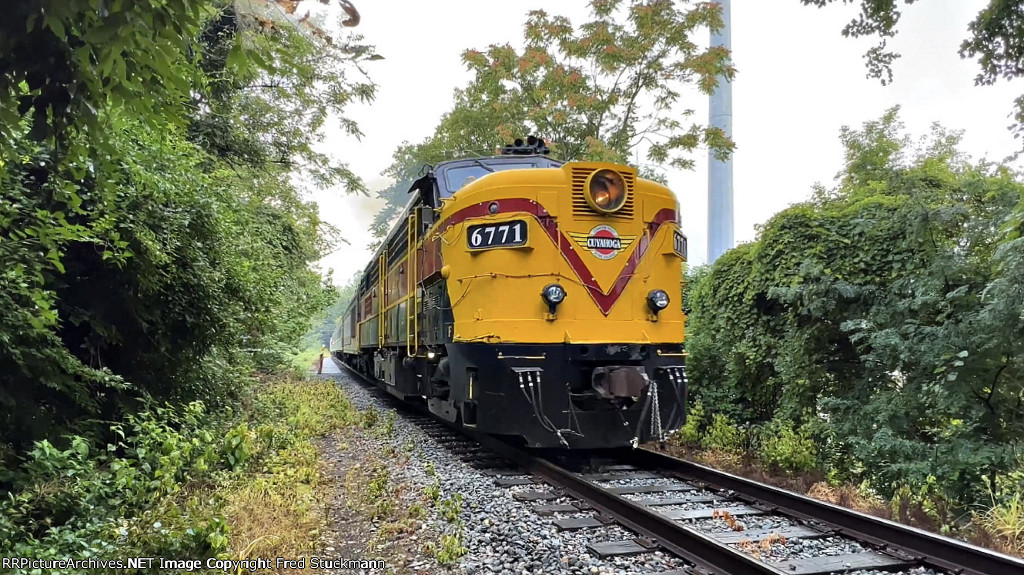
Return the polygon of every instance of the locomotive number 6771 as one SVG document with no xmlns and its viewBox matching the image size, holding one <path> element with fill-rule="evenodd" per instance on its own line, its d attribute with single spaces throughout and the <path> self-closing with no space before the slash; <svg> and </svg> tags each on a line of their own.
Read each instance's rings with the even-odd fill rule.
<svg viewBox="0 0 1024 575">
<path fill-rule="evenodd" d="M 491 224 L 483 224 L 467 227 L 467 241 L 471 249 L 483 249 L 499 247 L 520 246 L 525 244 L 528 230 L 526 221 L 519 220 Z"/>
<path fill-rule="evenodd" d="M 683 312 L 678 297 L 688 243 L 679 228 L 678 202 L 668 188 L 638 177 L 635 167 L 599 162 L 559 162 L 548 157 L 545 142 L 533 137 L 505 147 L 500 155 L 442 162 L 413 184 L 409 205 L 360 277 L 358 289 L 331 341 L 331 353 L 402 400 L 425 402 L 435 415 L 485 433 L 517 438 L 532 447 L 594 448 L 633 445 L 662 437 L 685 422 L 686 388 Z"/>
</svg>

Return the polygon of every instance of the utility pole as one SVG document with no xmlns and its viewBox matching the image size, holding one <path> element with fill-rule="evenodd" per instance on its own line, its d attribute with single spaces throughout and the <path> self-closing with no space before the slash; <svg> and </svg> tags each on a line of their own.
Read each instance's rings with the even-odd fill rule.
<svg viewBox="0 0 1024 575">
<path fill-rule="evenodd" d="M 713 152 L 709 151 L 708 198 L 708 264 L 712 263 L 723 253 L 734 245 L 733 201 L 733 167 L 731 154 L 727 160 L 723 161 L 716 159 Z M 732 84 L 725 78 L 719 75 L 717 87 L 710 97 L 710 126 L 722 129 L 727 138 L 732 138 Z M 722 46 L 731 52 L 731 0 L 717 0 L 722 9 L 723 27 L 719 30 L 711 32 L 711 46 Z"/>
</svg>

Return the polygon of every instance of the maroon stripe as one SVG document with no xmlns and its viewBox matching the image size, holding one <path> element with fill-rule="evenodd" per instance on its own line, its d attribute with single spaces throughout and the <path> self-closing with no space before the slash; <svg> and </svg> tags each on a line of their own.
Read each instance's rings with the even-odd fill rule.
<svg viewBox="0 0 1024 575">
<path fill-rule="evenodd" d="M 604 293 L 595 285 L 584 284 L 604 315 L 608 315 L 612 307 L 618 300 L 632 278 L 637 267 L 646 254 L 652 238 L 663 223 L 675 220 L 676 214 L 674 210 L 665 208 L 659 211 L 648 225 L 644 234 L 639 239 L 639 244 L 630 257 L 614 283 L 608 293 Z M 579 269 L 570 259 L 570 265 L 583 281 L 582 269 L 588 278 L 591 274 L 586 266 L 575 252 L 570 252 L 575 255 L 580 267 Z M 563 250 L 563 255 L 567 254 Z"/>
<path fill-rule="evenodd" d="M 483 202 L 469 206 L 460 210 L 442 222 L 439 229 L 446 229 L 467 219 L 491 215 L 489 209 L 490 203 L 498 203 L 497 215 L 512 212 L 525 212 L 538 218 L 548 216 L 547 210 L 541 205 L 535 201 L 524 198 L 510 198 Z"/>
<path fill-rule="evenodd" d="M 625 290 L 637 267 L 644 257 L 653 237 L 662 224 L 676 220 L 676 211 L 668 208 L 660 210 L 649 224 L 640 239 L 636 250 L 631 255 L 608 293 L 604 293 L 597 284 L 589 268 L 580 256 L 572 241 L 565 234 L 560 232 L 554 219 L 548 217 L 548 211 L 535 201 L 523 198 L 495 200 L 498 204 L 498 214 L 514 212 L 524 212 L 534 216 L 556 246 L 604 315 L 608 315 L 611 309 Z M 489 202 L 484 202 L 461 209 L 443 222 L 439 228 L 444 229 L 470 218 L 489 215 Z"/>
</svg>

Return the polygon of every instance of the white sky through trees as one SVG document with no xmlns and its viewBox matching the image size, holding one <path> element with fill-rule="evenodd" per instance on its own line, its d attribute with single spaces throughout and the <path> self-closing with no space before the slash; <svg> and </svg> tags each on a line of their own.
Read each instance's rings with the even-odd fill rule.
<svg viewBox="0 0 1024 575">
<path fill-rule="evenodd" d="M 863 54 L 875 40 L 842 37 L 841 28 L 856 15 L 860 4 L 819 9 L 804 6 L 797 0 L 732 0 L 733 59 L 738 71 L 734 84 L 734 168 L 735 236 L 737 243 L 755 239 L 755 227 L 791 204 L 809 199 L 812 185 L 819 182 L 830 187 L 843 162 L 839 133 L 841 125 L 857 127 L 895 105 L 902 105 L 901 118 L 914 136 L 925 135 L 934 121 L 950 129 L 965 130 L 962 149 L 973 157 L 1000 161 L 1022 146 L 1007 129 L 1014 98 L 1024 91 L 1024 83 L 1000 81 L 996 86 L 974 87 L 977 63 L 959 58 L 957 51 L 971 21 L 988 0 L 930 0 L 905 7 L 899 33 L 888 45 L 904 56 L 894 63 L 894 83 L 884 87 L 866 76 Z M 466 85 L 471 78 L 461 61 L 462 50 L 509 42 L 519 47 L 528 10 L 541 9 L 582 22 L 587 13 L 587 0 L 567 0 L 502 2 L 487 0 L 356 0 L 362 19 L 357 31 L 386 59 L 364 65 L 379 87 L 376 101 L 368 106 L 352 106 L 350 117 L 356 119 L 365 135 L 361 142 L 344 137 L 339 130 L 330 132 L 324 148 L 353 169 L 374 191 L 387 184 L 379 174 L 391 161 L 391 154 L 402 141 L 418 142 L 431 135 L 442 114 L 451 109 L 453 90 Z M 313 193 L 323 219 L 339 228 L 349 243 L 321 260 L 324 269 L 333 268 L 335 284 L 344 284 L 370 260 L 368 225 L 381 202 L 337 189 Z M 692 264 L 703 264 L 706 252 L 707 152 L 698 151 L 694 171 L 668 170 L 669 184 L 680 201 L 684 231 L 688 236 Z M 706 123 L 707 97 L 692 89 L 685 93 L 679 108 L 694 108 Z"/>
</svg>

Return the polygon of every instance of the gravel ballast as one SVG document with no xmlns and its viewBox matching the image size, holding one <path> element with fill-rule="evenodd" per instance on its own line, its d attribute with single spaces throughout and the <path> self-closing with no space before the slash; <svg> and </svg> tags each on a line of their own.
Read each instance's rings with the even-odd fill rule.
<svg viewBox="0 0 1024 575">
<path fill-rule="evenodd" d="M 469 466 L 411 420 L 401 416 L 394 419 L 394 432 L 390 439 L 373 437 L 379 444 L 378 449 L 415 447 L 409 462 L 394 472 L 394 479 L 409 485 L 426 487 L 436 482 L 439 486 L 442 500 L 461 494 L 462 544 L 468 552 L 450 567 L 441 567 L 432 556 L 410 558 L 406 565 L 394 565 L 399 572 L 434 573 L 519 575 L 526 574 L 577 575 L 633 575 L 664 572 L 684 568 L 688 563 L 672 555 L 661 551 L 625 557 L 598 558 L 586 548 L 591 543 L 632 539 L 637 535 L 617 525 L 574 531 L 560 531 L 552 522 L 560 517 L 581 517 L 592 515 L 592 511 L 552 516 L 540 516 L 531 509 L 536 504 L 573 503 L 574 499 L 567 496 L 544 502 L 518 501 L 512 495 L 529 491 L 558 492 L 544 484 L 497 487 L 493 477 Z M 339 383 L 358 409 L 365 410 L 371 406 L 380 413 L 382 422 L 393 409 L 393 402 L 344 374 L 328 375 Z M 458 533 L 458 525 L 443 518 L 438 505 L 429 506 L 421 528 L 423 533 Z M 636 480 L 636 485 L 673 484 L 672 479 L 660 480 Z"/>
<path fill-rule="evenodd" d="M 496 477 L 527 477 L 528 473 L 511 471 L 497 475 L 476 469 L 464 460 L 473 458 L 468 441 L 436 425 L 423 425 L 423 418 L 409 414 L 390 416 L 396 403 L 378 390 L 370 389 L 346 373 L 327 376 L 338 382 L 359 410 L 377 410 L 380 422 L 387 420 L 388 434 L 367 433 L 362 448 L 385 454 L 403 450 L 411 455 L 393 471 L 393 479 L 413 492 L 426 510 L 416 529 L 421 551 L 399 560 L 403 564 L 388 565 L 400 573 L 430 574 L 565 575 L 636 575 L 685 569 L 688 563 L 670 553 L 658 550 L 637 555 L 600 558 L 589 550 L 587 545 L 634 539 L 638 535 L 616 524 L 577 530 L 562 531 L 553 523 L 560 519 L 595 516 L 593 510 L 539 515 L 532 510 L 535 505 L 573 504 L 579 501 L 544 483 L 498 487 Z M 855 541 L 835 536 L 822 538 L 793 538 L 784 543 L 772 542 L 757 550 L 759 558 L 770 563 L 826 555 L 839 555 L 868 551 Z M 673 500 L 714 497 L 714 501 L 679 502 L 668 506 L 655 506 L 651 510 L 665 512 L 721 507 L 728 504 L 728 494 L 696 489 L 622 495 L 629 500 Z M 641 476 L 594 481 L 603 487 L 685 486 L 684 482 L 672 477 L 654 478 Z M 799 524 L 791 519 L 771 515 L 737 516 L 745 530 L 781 530 Z M 723 519 L 686 519 L 678 522 L 697 531 L 710 534 L 734 530 Z M 466 550 L 462 556 L 444 566 L 439 564 L 444 534 Z M 852 571 L 856 575 L 877 575 L 899 573 L 906 575 L 941 575 L 929 569 L 917 568 L 901 572 L 870 570 Z M 520 501 L 514 496 L 529 492 L 552 493 L 556 498 L 539 501 Z M 515 468 L 514 464 L 495 464 L 495 468 Z M 375 530 L 385 526 L 374 524 Z"/>
</svg>

